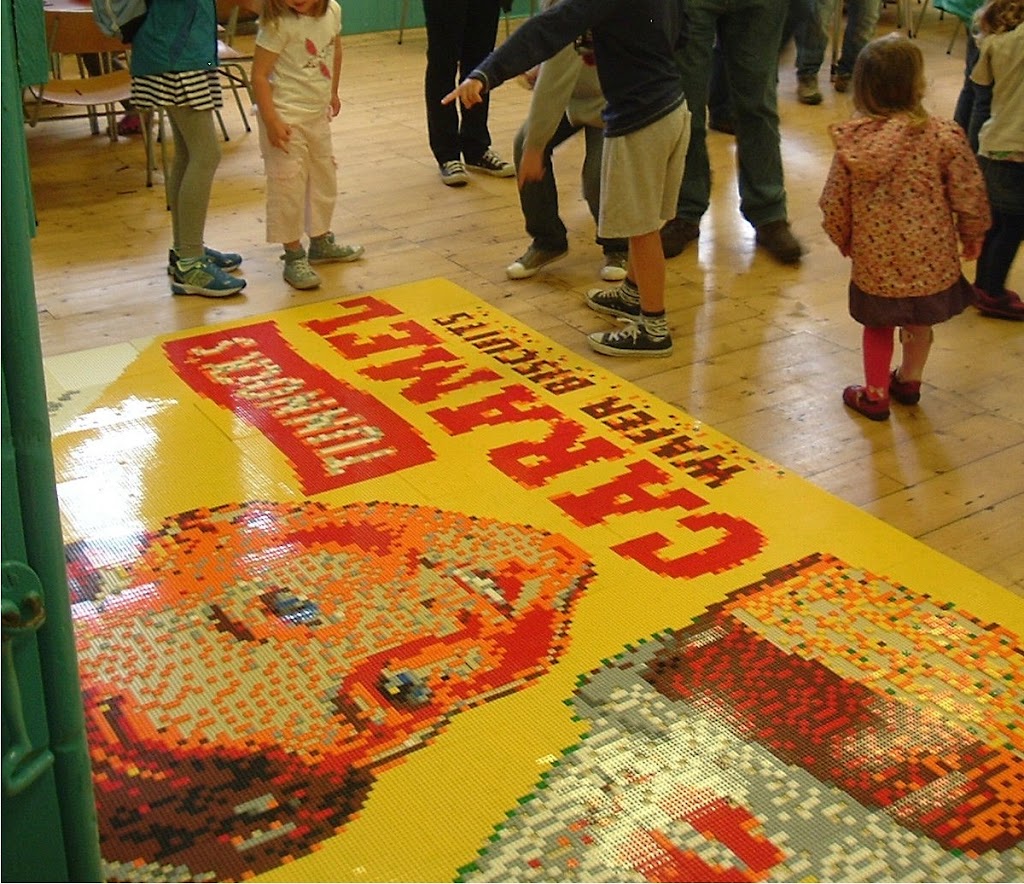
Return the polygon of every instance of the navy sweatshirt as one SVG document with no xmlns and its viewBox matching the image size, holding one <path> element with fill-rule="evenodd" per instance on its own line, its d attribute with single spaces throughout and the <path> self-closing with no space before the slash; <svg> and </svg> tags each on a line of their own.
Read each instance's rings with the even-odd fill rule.
<svg viewBox="0 0 1024 884">
<path fill-rule="evenodd" d="M 527 20 L 500 46 L 491 53 L 469 76 L 481 80 L 489 90 L 544 61 L 589 30 L 593 37 L 593 48 L 598 75 L 607 103 L 603 116 L 607 137 L 619 136 L 641 129 L 668 114 L 684 101 L 680 74 L 673 54 L 683 35 L 679 0 L 561 0 L 547 10 Z"/>
</svg>

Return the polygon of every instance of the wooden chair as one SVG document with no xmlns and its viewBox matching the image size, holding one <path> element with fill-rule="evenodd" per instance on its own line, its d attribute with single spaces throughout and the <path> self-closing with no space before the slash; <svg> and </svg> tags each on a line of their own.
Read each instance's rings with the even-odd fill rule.
<svg viewBox="0 0 1024 884">
<path fill-rule="evenodd" d="M 127 67 L 129 47 L 101 33 L 89 12 L 64 12 L 45 10 L 45 21 L 48 51 L 51 59 L 51 78 L 43 86 L 29 86 L 28 90 L 33 99 L 31 108 L 27 110 L 27 122 L 32 127 L 45 120 L 89 119 L 92 132 L 98 134 L 98 121 L 102 115 L 106 120 L 107 132 L 111 142 L 118 141 L 116 117 L 119 105 L 131 100 L 131 77 Z M 146 185 L 152 186 L 153 148 L 151 135 L 144 126 L 143 134 L 146 162 Z M 98 59 L 101 73 L 89 76 L 81 56 L 92 55 Z M 63 110 L 44 116 L 40 114 L 45 106 L 78 109 L 69 113 Z M 77 70 L 78 76 L 67 76 L 72 70 Z"/>
<path fill-rule="evenodd" d="M 217 0 L 217 14 L 221 32 L 218 37 L 218 52 L 219 70 L 225 85 L 232 91 L 246 131 L 251 133 L 251 125 L 248 118 L 248 110 L 255 102 L 254 95 L 245 65 L 252 63 L 252 55 L 243 52 L 234 46 L 240 6 L 233 0 Z M 228 141 L 228 134 L 223 119 L 219 119 L 224 138 Z M 242 94 L 243 90 L 248 103 L 248 108 L 243 105 Z"/>
<path fill-rule="evenodd" d="M 74 12 L 65 13 L 45 11 L 47 46 L 51 62 L 50 80 L 42 86 L 30 87 L 34 100 L 29 117 L 29 125 L 34 126 L 38 123 L 45 105 L 79 108 L 79 112 L 59 114 L 64 119 L 90 119 L 94 132 L 98 131 L 96 124 L 101 111 L 107 120 L 108 134 L 112 142 L 118 140 L 115 119 L 118 104 L 131 100 L 131 78 L 126 67 L 116 65 L 115 59 L 127 55 L 129 47 L 99 32 L 91 15 Z M 92 55 L 99 59 L 101 71 L 99 75 L 89 76 L 81 58 L 86 55 Z M 77 69 L 77 76 L 68 76 L 69 70 Z"/>
</svg>

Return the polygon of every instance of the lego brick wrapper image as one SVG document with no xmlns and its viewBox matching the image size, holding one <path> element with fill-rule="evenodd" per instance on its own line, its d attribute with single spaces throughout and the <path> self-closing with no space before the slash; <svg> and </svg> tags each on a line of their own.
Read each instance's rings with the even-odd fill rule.
<svg viewBox="0 0 1024 884">
<path fill-rule="evenodd" d="M 562 346 L 445 279 L 429 279 L 46 360 L 51 435 L 105 876 L 108 881 L 799 880 L 1010 880 L 1022 878 L 1022 708 L 1024 607 L 1014 594 L 740 444 L 705 422 Z M 680 352 L 672 356 L 682 389 L 690 367 Z"/>
<path fill-rule="evenodd" d="M 835 560 L 815 557 L 737 593 L 684 630 L 654 636 L 589 674 L 574 695 L 574 707 L 590 726 L 586 736 L 516 809 L 460 880 L 667 881 L 926 880 L 1018 880 L 1024 871 L 1021 824 L 1024 813 L 1024 768 L 1014 695 L 1003 684 L 1020 676 L 1020 653 L 1004 655 L 1013 638 Z M 886 596 L 931 617 L 929 629 L 880 617 L 871 603 Z M 988 725 L 978 712 L 990 697 L 1000 712 Z M 971 661 L 983 661 L 984 678 L 970 673 Z M 952 637 L 967 639 L 953 650 Z"/>
<path fill-rule="evenodd" d="M 133 552 L 124 562 L 81 544 L 68 551 L 101 814 L 120 823 L 104 831 L 105 859 L 129 872 L 140 855 L 189 876 L 237 877 L 274 866 L 335 832 L 358 811 L 374 779 L 373 767 L 425 745 L 453 713 L 520 687 L 559 655 L 574 601 L 592 574 L 587 560 L 563 539 L 526 529 L 424 508 L 382 504 L 354 505 L 335 511 L 316 503 L 299 506 L 254 503 L 193 512 L 169 519 L 157 533 L 112 545 Z M 229 839 L 237 850 L 210 849 Z"/>
</svg>

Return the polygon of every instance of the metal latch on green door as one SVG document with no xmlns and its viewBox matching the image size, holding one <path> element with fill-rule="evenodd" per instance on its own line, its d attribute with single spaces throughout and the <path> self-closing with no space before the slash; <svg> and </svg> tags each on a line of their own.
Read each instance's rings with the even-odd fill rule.
<svg viewBox="0 0 1024 884">
<path fill-rule="evenodd" d="M 14 644 L 17 639 L 34 633 L 46 621 L 42 586 L 36 573 L 25 564 L 17 561 L 4 561 L 0 567 L 2 582 L 2 646 L 3 660 L 2 683 L 2 708 L 5 726 L 10 738 L 10 747 L 4 752 L 0 769 L 4 795 L 11 796 L 20 793 L 53 765 L 55 756 L 47 749 L 35 749 L 32 745 L 25 718 L 20 687 L 14 659 Z"/>
</svg>

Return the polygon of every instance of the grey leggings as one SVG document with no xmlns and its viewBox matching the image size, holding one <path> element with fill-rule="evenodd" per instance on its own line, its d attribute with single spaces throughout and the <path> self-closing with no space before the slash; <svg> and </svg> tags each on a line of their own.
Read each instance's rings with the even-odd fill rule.
<svg viewBox="0 0 1024 884">
<path fill-rule="evenodd" d="M 213 111 L 201 111 L 186 107 L 168 106 L 166 110 L 173 134 L 174 158 L 168 176 L 168 200 L 172 218 L 173 247 L 181 258 L 201 257 L 204 253 L 204 232 L 213 178 L 220 160 L 220 147 L 215 128 Z"/>
</svg>

